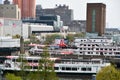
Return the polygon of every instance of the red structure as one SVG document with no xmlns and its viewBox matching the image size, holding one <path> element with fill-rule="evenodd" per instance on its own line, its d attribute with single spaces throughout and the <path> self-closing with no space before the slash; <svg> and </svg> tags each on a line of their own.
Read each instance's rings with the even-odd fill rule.
<svg viewBox="0 0 120 80">
<path fill-rule="evenodd" d="M 17 4 L 18 6 L 21 10 L 21 17 L 22 19 L 27 18 L 35 18 L 36 12 L 36 0 L 13 0 L 13 4 Z"/>
<path fill-rule="evenodd" d="M 22 9 L 22 3 L 21 5 L 22 1 L 23 0 L 13 0 L 13 4 L 17 4 L 20 9 Z"/>
<path fill-rule="evenodd" d="M 60 47 L 66 47 L 68 46 L 64 43 L 64 39 L 61 39 L 59 46 Z"/>
</svg>

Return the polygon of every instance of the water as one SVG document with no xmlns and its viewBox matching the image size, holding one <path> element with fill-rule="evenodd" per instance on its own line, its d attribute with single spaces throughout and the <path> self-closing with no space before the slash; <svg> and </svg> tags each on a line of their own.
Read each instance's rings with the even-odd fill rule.
<svg viewBox="0 0 120 80">
<path fill-rule="evenodd" d="M 80 74 L 56 74 L 59 76 L 59 80 L 92 80 L 92 75 L 86 74 L 88 75 Z"/>
</svg>

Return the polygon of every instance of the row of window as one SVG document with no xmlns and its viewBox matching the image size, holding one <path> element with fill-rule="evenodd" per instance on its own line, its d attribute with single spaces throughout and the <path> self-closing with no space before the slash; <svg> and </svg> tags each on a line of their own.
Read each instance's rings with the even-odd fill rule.
<svg viewBox="0 0 120 80">
<path fill-rule="evenodd" d="M 1 9 L 14 9 L 14 7 L 1 7 Z"/>
<path fill-rule="evenodd" d="M 97 52 L 94 54 L 101 54 L 99 55 L 108 54 L 112 54 L 112 52 L 107 53 L 105 52 Z M 93 52 L 86 52 L 88 53 L 84 53 L 87 54 L 93 54 Z M 83 52 L 80 52 L 80 54 L 83 54 Z M 118 54 L 118 53 L 117 52 L 117 54 Z"/>
<path fill-rule="evenodd" d="M 106 48 L 95 48 L 97 50 L 107 50 L 114 51 L 118 49 Z M 80 48 L 80 50 L 93 50 L 94 48 Z"/>
<path fill-rule="evenodd" d="M 76 71 L 80 69 L 76 67 L 62 67 L 60 68 L 61 70 L 70 71 Z M 38 66 L 24 66 L 24 69 L 38 69 Z M 90 71 L 93 70 L 89 67 L 83 67 L 82 66 L 81 71 Z M 59 70 L 59 68 L 60 67 L 54 67 L 54 70 Z M 10 67 L 10 66 L 9 65 L 9 67 Z"/>
<path fill-rule="evenodd" d="M 85 41 L 84 42 L 88 41 L 91 42 L 107 42 L 107 40 L 92 40 L 88 39 L 90 40 L 80 40 L 81 42 Z"/>
<path fill-rule="evenodd" d="M 81 47 L 81 45 L 86 46 L 100 46 L 97 44 L 91 44 L 93 45 L 89 44 L 80 44 Z"/>
<path fill-rule="evenodd" d="M 61 67 L 61 70 L 72 71 L 76 71 L 80 68 L 74 67 Z M 81 71 L 90 71 L 93 70 L 89 67 L 83 67 L 82 66 Z M 55 70 L 59 70 L 59 67 L 54 67 Z"/>
<path fill-rule="evenodd" d="M 23 61 L 31 63 L 38 63 L 40 61 L 36 59 L 37 60 L 23 60 Z M 13 62 L 19 62 L 19 59 L 12 59 Z"/>
</svg>

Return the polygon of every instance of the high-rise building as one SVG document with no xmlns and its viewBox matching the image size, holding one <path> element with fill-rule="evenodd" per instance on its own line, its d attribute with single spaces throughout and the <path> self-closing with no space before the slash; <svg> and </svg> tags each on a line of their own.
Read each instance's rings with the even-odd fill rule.
<svg viewBox="0 0 120 80">
<path fill-rule="evenodd" d="M 102 36 L 104 33 L 105 29 L 106 15 L 106 5 L 102 3 L 87 3 L 87 21 L 86 32 L 91 33 L 98 33 L 99 36 Z"/>
<path fill-rule="evenodd" d="M 18 5 L 9 4 L 5 4 L 4 6 L 4 4 L 0 4 L 0 17 L 6 18 L 10 18 L 19 19 L 17 20 L 21 19 L 21 15 L 20 12 L 21 14 L 19 7 L 18 9 Z"/>
<path fill-rule="evenodd" d="M 13 0 L 13 4 L 17 4 L 18 6 L 21 10 L 21 17 L 22 19 L 29 18 L 35 18 L 36 14 L 36 0 Z"/>
<path fill-rule="evenodd" d="M 38 19 L 36 20 L 32 19 L 28 19 L 22 20 L 24 24 L 25 23 L 37 23 L 46 25 L 51 26 L 53 26 L 54 30 L 53 32 L 57 32 L 55 31 L 59 32 L 61 27 L 63 26 L 62 22 L 63 23 L 60 19 L 60 16 L 58 15 L 43 15 L 45 16 L 40 16 L 38 21 Z"/>
<path fill-rule="evenodd" d="M 39 20 L 39 16 L 50 15 L 59 15 L 61 19 L 62 20 L 64 25 L 67 26 L 70 24 L 73 19 L 73 10 L 71 9 L 69 9 L 69 7 L 65 5 L 56 5 L 56 7 L 55 8 L 41 9 L 43 8 L 39 5 L 37 5 L 36 12 L 36 16 Z"/>
<path fill-rule="evenodd" d="M 21 5 L 22 1 L 23 0 L 13 0 L 13 4 L 17 4 L 20 9 L 22 9 L 22 6 L 21 8 L 22 4 Z"/>
</svg>

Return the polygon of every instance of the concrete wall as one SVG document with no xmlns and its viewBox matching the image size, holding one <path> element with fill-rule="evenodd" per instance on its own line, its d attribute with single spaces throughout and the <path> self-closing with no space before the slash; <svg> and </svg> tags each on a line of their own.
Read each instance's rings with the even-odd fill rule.
<svg viewBox="0 0 120 80">
<path fill-rule="evenodd" d="M 17 5 L 9 4 L 7 4 L 3 5 L 5 4 L 0 4 L 0 17 L 7 18 L 21 19 L 21 12 Z"/>
</svg>

